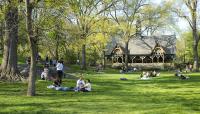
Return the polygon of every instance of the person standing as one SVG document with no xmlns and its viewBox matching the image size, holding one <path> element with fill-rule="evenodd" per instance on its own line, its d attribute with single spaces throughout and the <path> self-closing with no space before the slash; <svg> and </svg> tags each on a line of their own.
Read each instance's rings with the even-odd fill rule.
<svg viewBox="0 0 200 114">
<path fill-rule="evenodd" d="M 63 66 L 63 61 L 60 60 L 60 62 L 59 60 L 56 66 L 57 73 L 59 85 L 63 84 L 62 83 L 63 72 L 64 64 Z"/>
<path fill-rule="evenodd" d="M 46 65 L 49 64 L 49 57 L 47 56 L 46 55 L 45 62 Z"/>
</svg>

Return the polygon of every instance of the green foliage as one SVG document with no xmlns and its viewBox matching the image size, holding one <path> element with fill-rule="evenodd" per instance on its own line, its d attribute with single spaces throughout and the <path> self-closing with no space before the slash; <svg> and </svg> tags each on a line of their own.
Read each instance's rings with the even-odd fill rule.
<svg viewBox="0 0 200 114">
<path fill-rule="evenodd" d="M 50 0 L 40 1 L 34 4 L 33 17 L 34 34 L 37 39 L 38 50 L 40 54 L 43 58 L 47 55 L 55 59 L 58 53 L 58 58 L 65 58 L 66 62 L 73 63 L 77 60 L 81 52 L 81 45 L 85 44 L 86 46 L 87 60 L 93 63 L 97 62 L 101 62 L 103 57 L 102 53 L 108 42 L 112 36 L 119 35 L 126 41 L 133 37 L 137 31 L 135 26 L 137 19 L 141 18 L 142 22 L 142 27 L 152 28 L 156 28 L 158 26 L 165 26 L 164 21 L 170 15 L 166 12 L 170 6 L 170 4 L 164 4 L 160 6 L 155 7 L 146 0 L 136 0 L 132 1 L 128 0 L 97 0 L 99 1 L 91 0 L 55 0 Z M 12 3 L 19 6 L 19 36 L 18 55 L 21 56 L 26 57 L 30 55 L 30 52 L 27 37 L 27 33 L 25 23 L 25 17 L 24 13 L 25 9 L 24 5 L 25 6 L 24 2 L 17 3 L 16 0 Z M 116 14 L 118 22 L 111 17 L 110 13 L 114 15 L 114 10 L 117 10 Z M 0 11 L 0 20 L 3 20 L 3 16 L 6 9 Z M 6 4 L 0 4 L 2 9 Z"/>
<path fill-rule="evenodd" d="M 184 32 L 181 36 L 181 40 L 180 38 L 177 42 L 177 59 L 181 62 L 187 62 L 185 63 L 189 62 L 192 62 L 193 60 L 193 39 L 192 32 Z M 200 49 L 200 44 L 198 47 L 199 51 Z"/>
</svg>

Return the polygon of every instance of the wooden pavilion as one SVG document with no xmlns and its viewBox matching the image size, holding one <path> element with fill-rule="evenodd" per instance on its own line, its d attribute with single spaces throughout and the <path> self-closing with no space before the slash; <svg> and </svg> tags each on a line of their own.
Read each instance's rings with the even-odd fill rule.
<svg viewBox="0 0 200 114">
<path fill-rule="evenodd" d="M 174 35 L 162 35 L 160 36 L 144 36 L 130 39 L 128 49 L 129 50 L 128 54 L 128 58 L 129 66 L 131 66 L 135 67 L 135 65 L 140 66 L 148 65 L 153 64 L 155 67 L 156 65 L 159 66 L 161 62 L 162 64 L 167 63 L 172 63 L 175 58 L 176 50 L 176 36 Z M 113 38 L 109 44 L 107 46 L 106 58 L 108 62 L 115 66 L 118 65 L 120 65 L 125 62 L 125 43 L 119 38 Z"/>
</svg>

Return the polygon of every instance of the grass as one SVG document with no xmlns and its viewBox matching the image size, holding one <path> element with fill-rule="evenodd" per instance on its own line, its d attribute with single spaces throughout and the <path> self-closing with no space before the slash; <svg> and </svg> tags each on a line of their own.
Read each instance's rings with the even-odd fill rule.
<svg viewBox="0 0 200 114">
<path fill-rule="evenodd" d="M 8 83 L 0 82 L 0 113 L 29 114 L 77 114 L 81 113 L 86 114 L 199 114 L 200 112 L 200 78 L 199 73 L 190 74 L 191 79 L 187 80 L 180 80 L 173 76 L 173 73 L 167 72 L 162 72 L 160 77 L 157 77 L 150 80 L 138 80 L 139 75 L 138 73 L 126 74 L 124 75 L 118 74 L 118 71 L 113 71 L 109 70 L 105 73 L 97 74 L 91 71 L 85 73 L 85 78 L 90 78 L 92 82 L 93 91 L 88 93 L 68 91 L 68 92 L 57 91 L 45 88 L 52 83 L 51 82 L 45 81 L 41 81 L 37 80 L 37 96 L 33 97 L 26 97 L 27 84 L 21 83 Z M 76 80 L 74 79 L 64 79 L 64 86 L 75 86 Z M 119 78 L 121 77 L 125 77 L 129 79 L 126 81 L 120 81 Z"/>
</svg>

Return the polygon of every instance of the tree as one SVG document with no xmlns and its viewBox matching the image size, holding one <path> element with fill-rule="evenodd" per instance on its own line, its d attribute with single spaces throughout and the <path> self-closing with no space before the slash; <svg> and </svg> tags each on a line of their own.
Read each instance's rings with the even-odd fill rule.
<svg viewBox="0 0 200 114">
<path fill-rule="evenodd" d="M 117 33 L 120 37 L 125 43 L 125 64 L 127 69 L 128 67 L 128 56 L 129 52 L 128 48 L 129 40 L 134 37 L 136 37 L 136 33 L 137 35 L 141 34 L 141 31 L 138 29 L 141 29 L 141 23 L 142 19 L 140 17 L 141 13 L 140 11 L 143 6 L 146 5 L 145 0 L 137 0 L 131 1 L 127 0 L 123 0 L 114 5 L 112 9 L 110 9 L 110 12 L 109 12 L 112 18 L 116 23 L 119 29 Z M 137 28 L 136 28 L 135 24 L 136 25 L 137 23 Z M 119 12 L 120 12 L 120 14 L 116 14 Z"/>
<path fill-rule="evenodd" d="M 86 68 L 86 39 L 91 35 L 96 33 L 96 31 L 92 29 L 92 26 L 95 26 L 96 23 L 101 20 L 101 18 L 97 17 L 105 11 L 109 9 L 116 1 L 116 0 L 111 1 L 99 0 L 69 0 L 67 1 L 69 5 L 68 9 L 69 11 L 68 20 L 77 26 L 78 29 L 76 34 L 78 34 L 83 43 L 82 46 L 82 62 L 81 69 L 85 70 Z"/>
<path fill-rule="evenodd" d="M 177 47 L 176 45 L 177 49 L 177 58 L 181 61 L 179 62 L 183 62 L 185 63 L 190 62 L 190 63 L 192 62 L 194 58 L 192 57 L 194 56 L 193 49 L 192 44 L 193 46 L 193 38 L 192 31 L 190 31 L 182 33 L 180 37 L 181 37 L 177 42 Z M 198 52 L 200 49 L 200 44 L 198 47 Z"/>
<path fill-rule="evenodd" d="M 193 59 L 194 57 L 193 61 L 194 59 L 193 67 L 195 71 L 199 71 L 199 60 L 198 51 L 199 37 L 197 25 L 197 22 L 198 12 L 197 12 L 199 0 L 182 0 L 182 1 L 185 5 L 188 11 L 189 15 L 186 14 L 188 13 L 184 13 L 185 9 L 185 7 L 183 11 L 182 9 L 176 7 L 176 8 L 173 9 L 174 12 L 180 17 L 185 19 L 189 24 L 191 29 L 192 29 L 193 41 L 193 55 L 194 53 Z"/>
<path fill-rule="evenodd" d="M 19 80 L 20 78 L 19 74 L 18 76 L 17 61 L 17 53 L 18 35 L 18 0 L 7 0 L 4 5 L 6 6 L 5 13 L 5 32 L 4 45 L 3 58 L 1 66 L 1 72 L 0 77 L 1 79 L 10 80 Z"/>
<path fill-rule="evenodd" d="M 4 34 L 3 29 L 4 31 L 3 22 L 0 22 L 0 54 L 2 54 L 3 48 L 3 38 Z"/>
<path fill-rule="evenodd" d="M 36 60 L 37 50 L 36 46 L 37 44 L 37 40 L 34 34 L 32 20 L 32 12 L 35 4 L 36 4 L 34 0 L 26 0 L 26 25 L 28 34 L 27 34 L 29 42 L 30 49 L 31 53 L 31 62 L 30 69 L 29 73 L 28 86 L 27 96 L 34 96 L 35 94 L 35 87 L 36 71 Z"/>
</svg>

